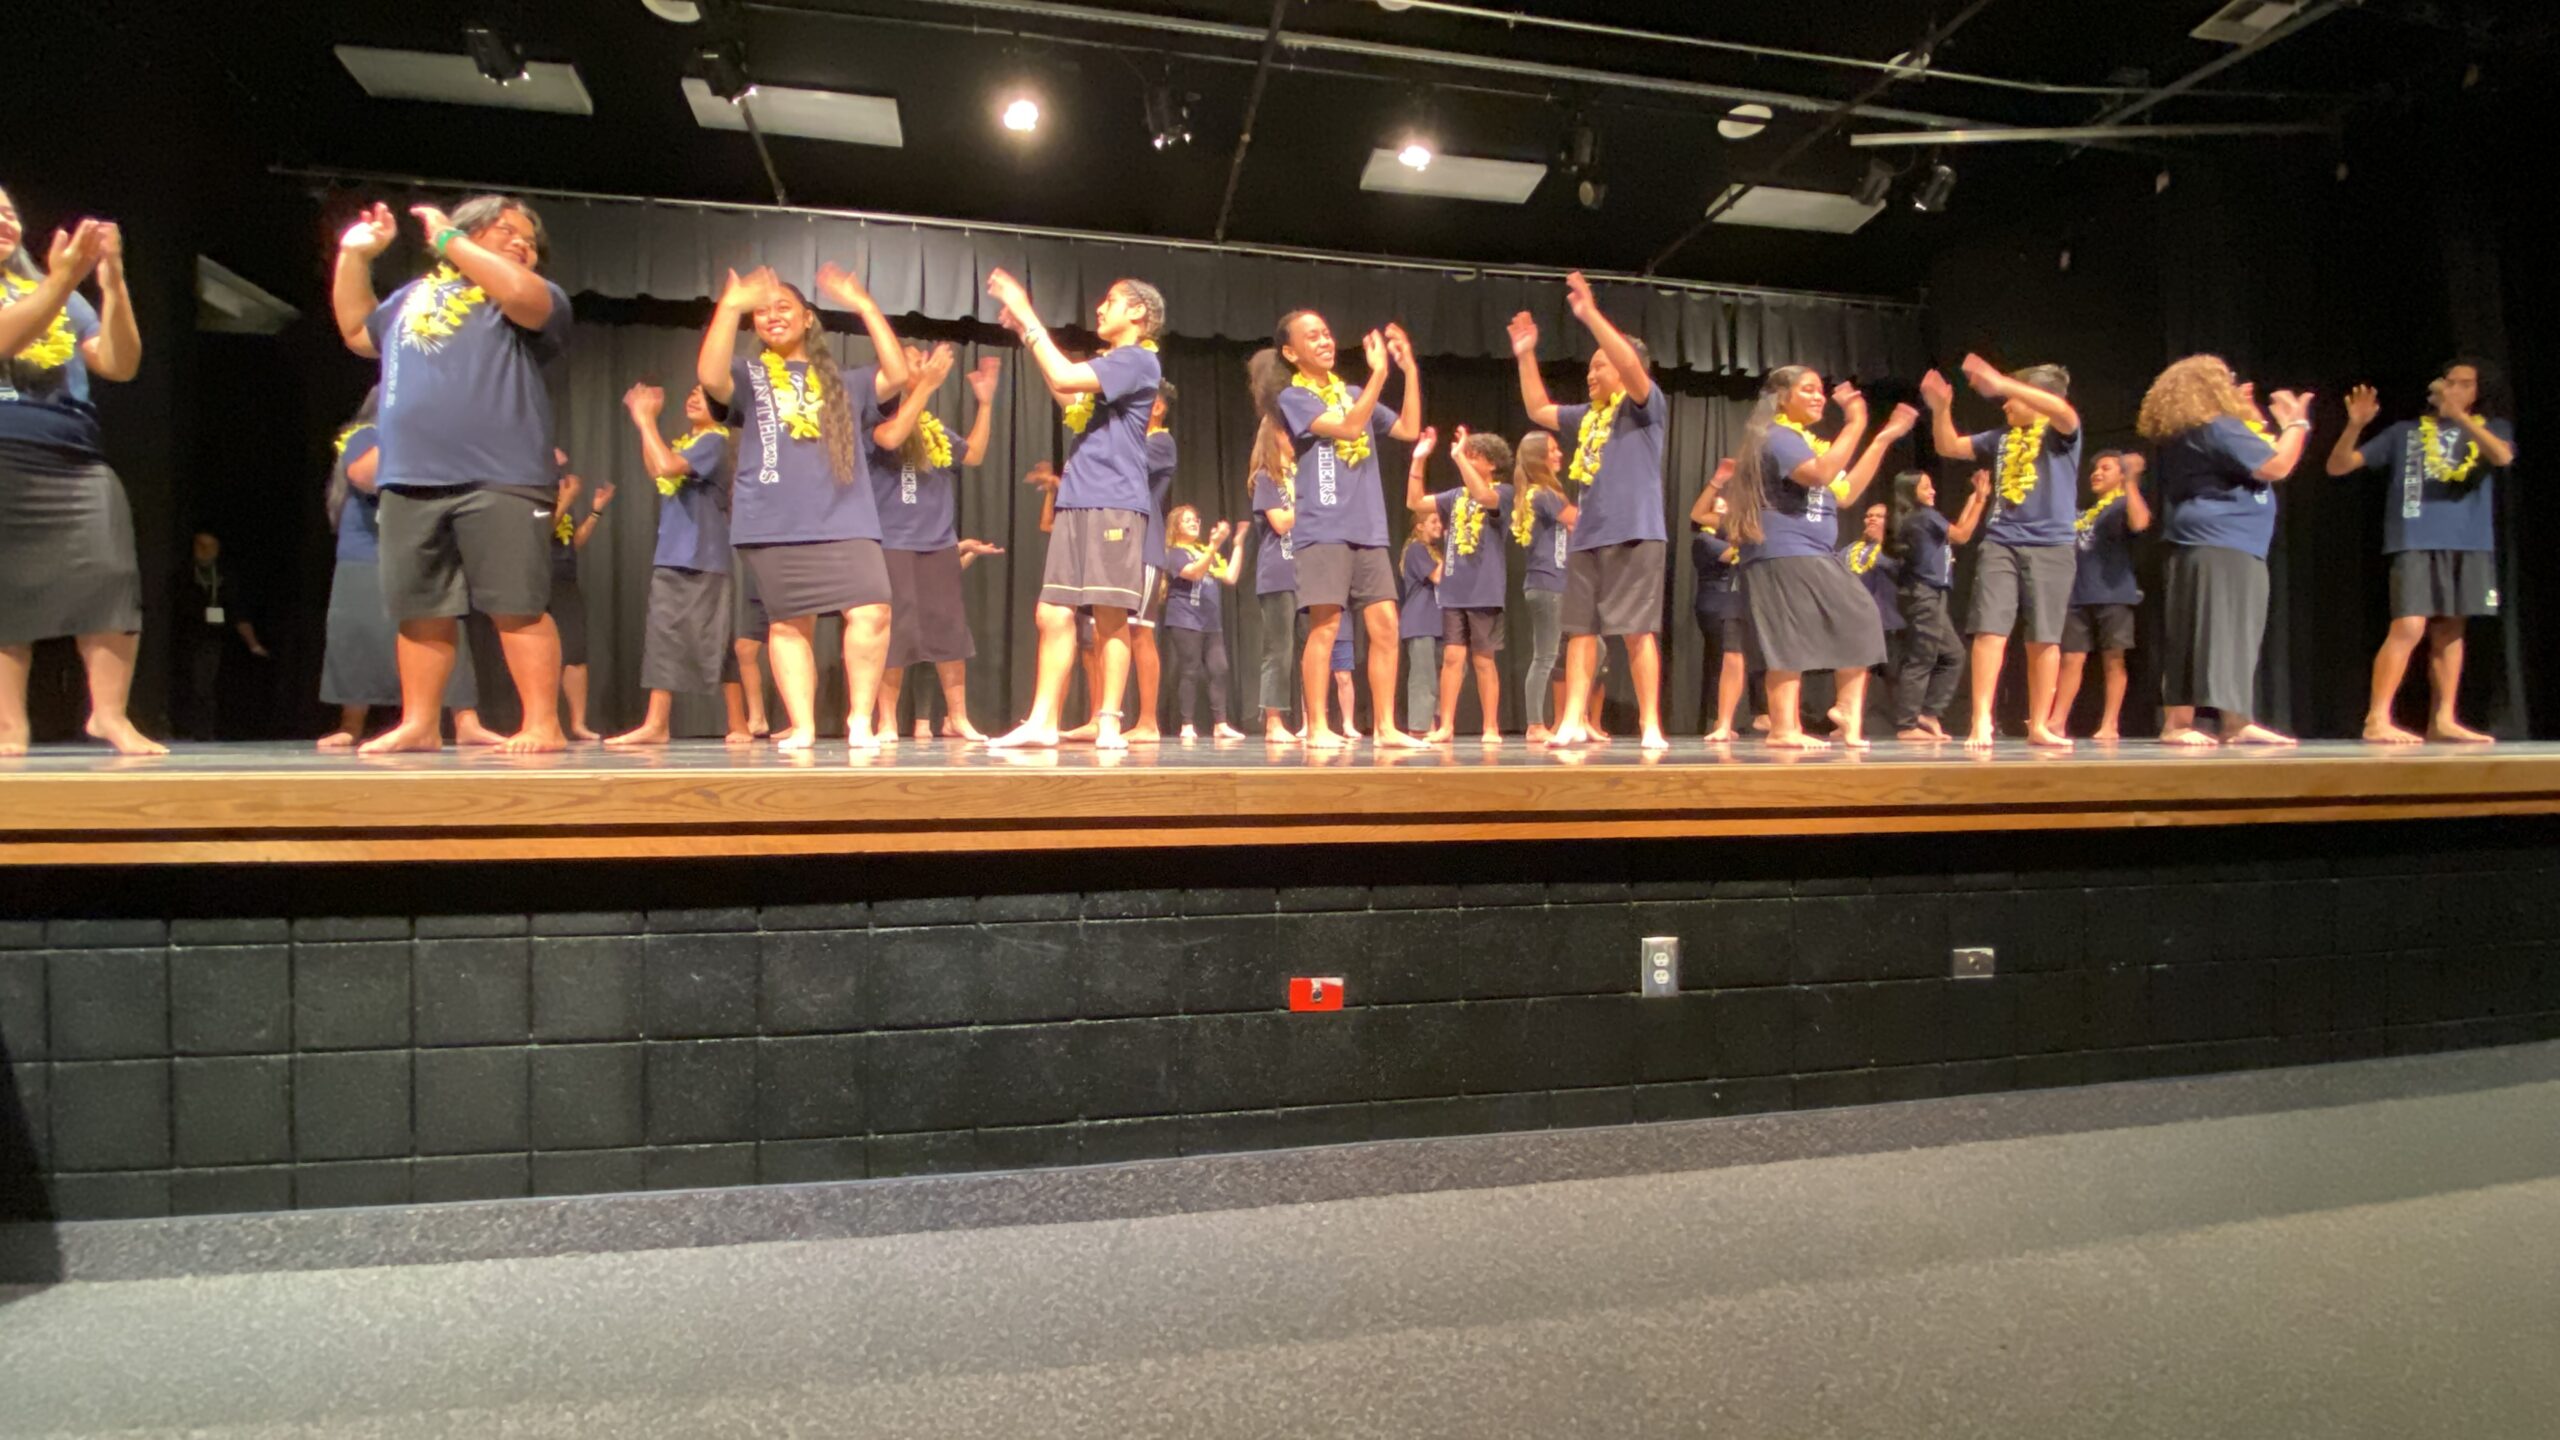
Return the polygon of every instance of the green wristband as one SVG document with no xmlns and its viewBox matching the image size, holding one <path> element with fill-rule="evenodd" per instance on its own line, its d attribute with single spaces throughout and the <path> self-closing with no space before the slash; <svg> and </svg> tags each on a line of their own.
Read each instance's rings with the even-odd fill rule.
<svg viewBox="0 0 2560 1440">
<path fill-rule="evenodd" d="M 433 247 L 440 256 L 445 255 L 451 243 L 458 238 L 464 238 L 465 232 L 454 226 L 448 226 L 438 233 L 433 240 Z"/>
</svg>

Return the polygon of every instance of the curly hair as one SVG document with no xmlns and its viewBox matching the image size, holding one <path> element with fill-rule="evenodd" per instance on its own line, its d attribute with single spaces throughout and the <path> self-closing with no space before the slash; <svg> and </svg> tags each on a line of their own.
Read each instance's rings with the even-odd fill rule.
<svg viewBox="0 0 2560 1440">
<path fill-rule="evenodd" d="M 2173 362 L 2155 379 L 2142 400 L 2136 426 L 2143 438 L 2157 443 L 2202 426 L 2221 416 L 2246 418 L 2251 414 L 2229 365 L 2218 355 L 2198 354 Z"/>
</svg>

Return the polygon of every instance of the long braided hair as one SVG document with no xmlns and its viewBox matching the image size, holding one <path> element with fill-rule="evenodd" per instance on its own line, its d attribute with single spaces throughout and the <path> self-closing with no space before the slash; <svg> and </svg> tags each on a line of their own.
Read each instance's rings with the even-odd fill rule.
<svg viewBox="0 0 2560 1440">
<path fill-rule="evenodd" d="M 1768 475 L 1767 443 L 1782 402 L 1810 367 L 1790 364 L 1770 372 L 1749 415 L 1735 460 L 1734 483 L 1728 486 L 1727 538 L 1742 544 L 1759 544 L 1765 537 L 1762 519 Z"/>
<path fill-rule="evenodd" d="M 857 462 L 857 415 L 842 371 L 817 312 L 803 292 L 786 282 L 779 286 L 810 316 L 803 344 L 804 357 L 821 384 L 822 434 L 831 472 L 837 485 L 850 483 L 860 471 Z"/>
</svg>

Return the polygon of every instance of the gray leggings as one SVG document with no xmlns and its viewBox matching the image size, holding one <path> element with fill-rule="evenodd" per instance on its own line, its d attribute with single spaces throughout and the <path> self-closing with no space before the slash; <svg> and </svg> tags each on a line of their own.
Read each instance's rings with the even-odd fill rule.
<svg viewBox="0 0 2560 1440">
<path fill-rule="evenodd" d="M 1404 640 L 1405 693 L 1408 732 L 1418 734 L 1429 731 L 1437 722 L 1441 641 L 1434 637 L 1411 637 Z"/>
<path fill-rule="evenodd" d="M 1294 590 L 1261 594 L 1257 600 L 1261 648 L 1259 664 L 1258 705 L 1260 709 L 1280 711 L 1285 718 L 1293 712 L 1292 701 L 1298 678 L 1298 664 L 1304 641 L 1304 624 Z"/>
<path fill-rule="evenodd" d="M 1521 603 L 1530 620 L 1531 649 L 1524 678 L 1526 692 L 1522 701 L 1528 722 L 1543 727 L 1552 726 L 1554 717 L 1548 713 L 1551 703 L 1551 684 L 1558 660 L 1561 637 L 1561 607 L 1564 596 L 1559 591 L 1523 590 Z"/>
</svg>

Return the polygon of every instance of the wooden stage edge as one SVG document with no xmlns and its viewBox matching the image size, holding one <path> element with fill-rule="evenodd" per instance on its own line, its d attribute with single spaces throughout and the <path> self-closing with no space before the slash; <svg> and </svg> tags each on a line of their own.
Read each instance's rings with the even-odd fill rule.
<svg viewBox="0 0 2560 1440">
<path fill-rule="evenodd" d="M 1488 765 L 863 767 L 596 770 L 487 768 L 173 772 L 97 770 L 0 775 L 0 866 L 332 863 L 1011 852 L 1074 849 L 1986 832 L 2513 817 L 2560 814 L 2560 751 L 2301 754 L 2248 764 L 2234 758 L 2018 759 L 1724 764 L 1549 763 Z"/>
</svg>

